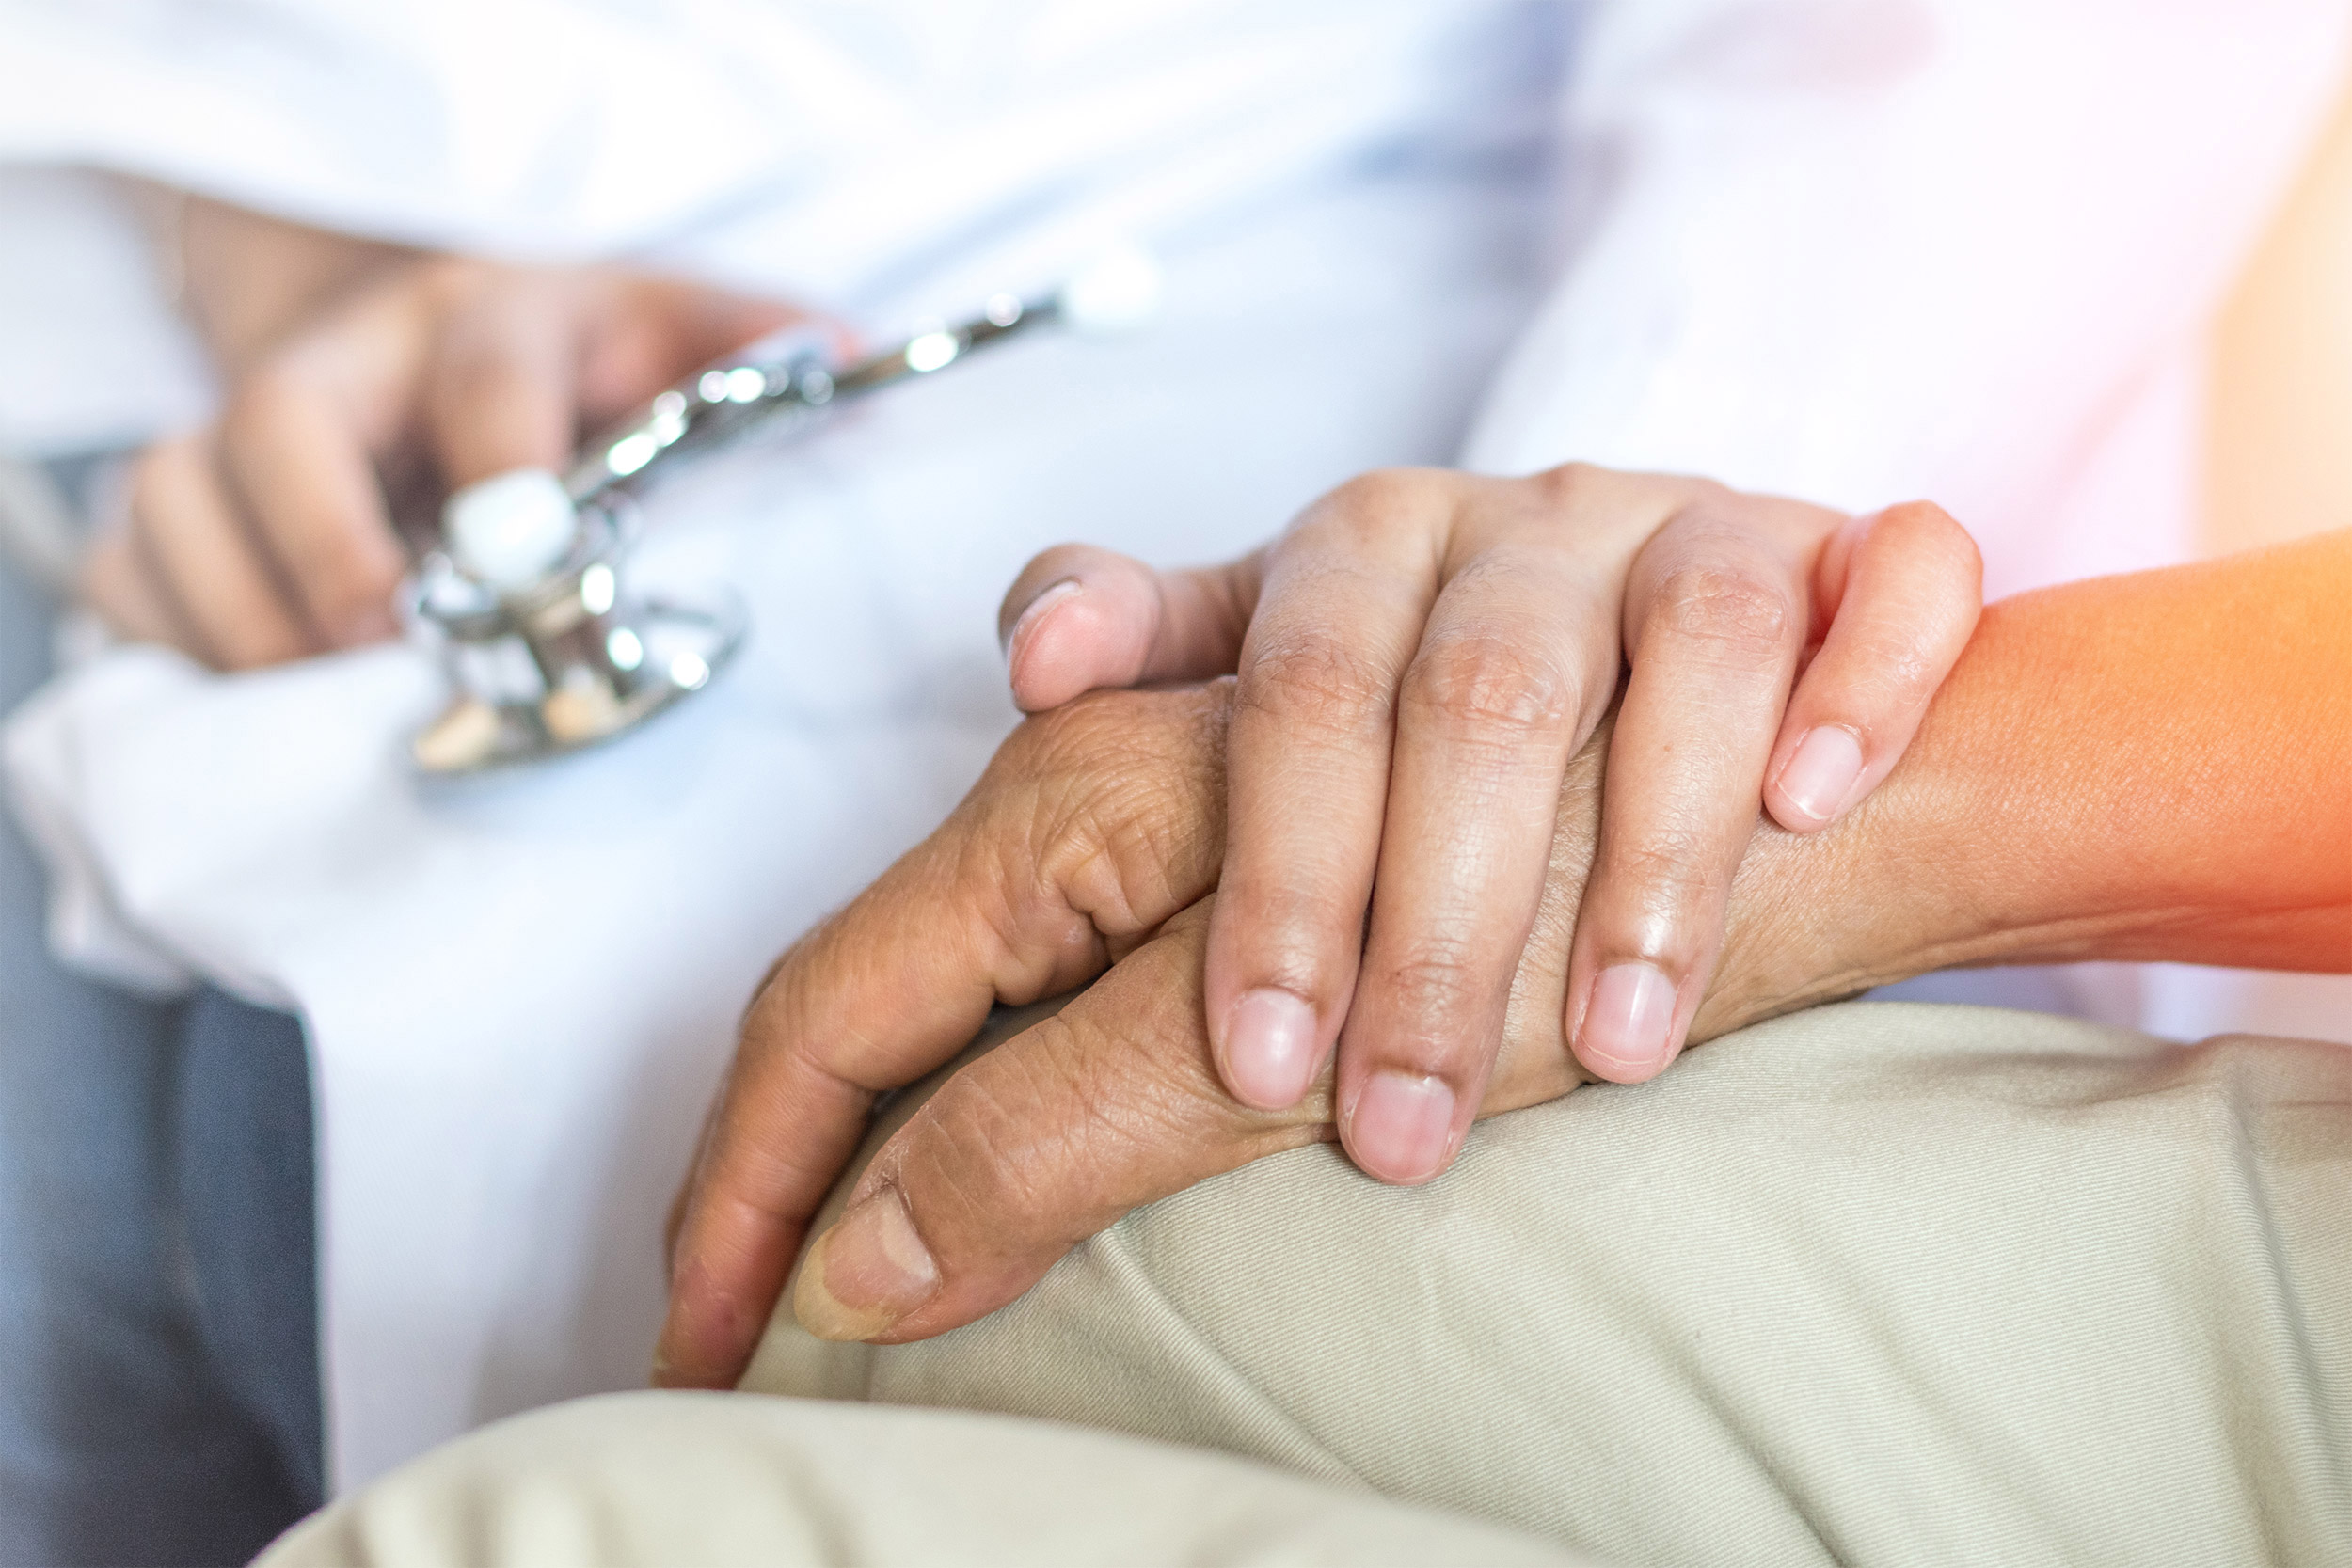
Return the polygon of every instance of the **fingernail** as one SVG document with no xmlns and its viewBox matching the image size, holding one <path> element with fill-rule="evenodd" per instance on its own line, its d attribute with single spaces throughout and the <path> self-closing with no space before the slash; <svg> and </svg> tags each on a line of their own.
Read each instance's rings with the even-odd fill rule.
<svg viewBox="0 0 2352 1568">
<path fill-rule="evenodd" d="M 1858 740 L 1849 730 L 1826 724 L 1810 730 L 1780 775 L 1780 789 L 1792 809 L 1814 823 L 1825 823 L 1835 818 L 1845 806 L 1863 770 L 1863 755 Z"/>
<path fill-rule="evenodd" d="M 1053 583 L 1043 590 L 1023 610 L 1005 636 L 1003 649 L 1009 667 L 1017 667 L 1027 641 L 1052 609 L 1080 592 L 1083 584 L 1077 579 L 1070 578 Z"/>
<path fill-rule="evenodd" d="M 1637 962 L 1611 966 L 1596 977 L 1576 1052 L 1588 1067 L 1615 1082 L 1639 1083 L 1658 1074 L 1671 1059 L 1671 1033 L 1677 1003 L 1676 988 L 1663 973 L 1652 965 Z"/>
<path fill-rule="evenodd" d="M 886 1189 L 859 1204 L 815 1243 L 803 1269 L 795 1293 L 794 1313 L 805 1329 L 821 1338 L 839 1341 L 867 1340 L 884 1332 L 936 1293 L 940 1282 L 937 1267 L 895 1190 Z"/>
<path fill-rule="evenodd" d="M 1312 1006 L 1297 996 L 1280 989 L 1265 988 L 1248 991 L 1235 1003 L 1228 1016 L 1224 1057 L 1231 1088 L 1243 1102 L 1260 1110 L 1284 1110 L 1295 1105 L 1302 1099 L 1318 1062 L 1317 1022 Z"/>
<path fill-rule="evenodd" d="M 1348 1148 L 1359 1164 L 1375 1177 L 1392 1183 L 1412 1184 L 1428 1180 L 1441 1169 L 1452 1148 L 1455 1097 L 1448 1085 L 1436 1078 L 1384 1070 L 1374 1074 L 1360 1093 L 1350 1121 Z"/>
</svg>

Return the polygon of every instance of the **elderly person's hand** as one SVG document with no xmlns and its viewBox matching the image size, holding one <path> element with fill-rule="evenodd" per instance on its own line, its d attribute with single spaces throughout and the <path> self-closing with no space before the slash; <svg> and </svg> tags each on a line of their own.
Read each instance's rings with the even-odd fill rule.
<svg viewBox="0 0 2352 1568">
<path fill-rule="evenodd" d="M 1917 504 L 1862 518 L 1696 482 L 1572 467 L 1518 481 L 1420 470 L 1368 475 L 1316 503 L 1279 543 L 1224 568 L 1164 573 L 1098 549 L 1064 546 L 1035 560 L 1004 602 L 1003 621 L 1016 701 L 1040 712 L 1092 688 L 1239 673 L 1230 755 L 1230 834 L 1207 944 L 1207 1021 L 1223 1083 L 1245 1103 L 1272 1111 L 1296 1106 L 1337 1042 L 1339 1128 L 1349 1152 L 1368 1173 L 1401 1183 L 1428 1180 L 1451 1162 L 1486 1089 L 1521 954 L 1534 923 L 1562 773 L 1626 682 L 1608 773 L 1598 853 L 1577 925 L 1563 1003 L 1575 1055 L 1595 1076 L 1630 1084 L 1661 1071 L 1689 1037 L 1721 940 L 1725 895 L 1764 808 L 1792 832 L 1819 832 L 1862 800 L 1894 767 L 1978 619 L 1981 567 L 1972 540 L 1937 508 Z"/>
<path fill-rule="evenodd" d="M 246 669 L 369 642 L 396 630 L 390 597 L 407 563 L 395 517 L 432 512 L 446 492 L 515 467 L 564 467 L 578 438 L 705 362 L 801 318 L 793 308 L 612 267 L 534 268 L 402 253 L 199 202 L 190 208 L 189 302 L 220 357 L 228 397 L 212 427 L 158 442 L 137 463 L 127 518 L 94 544 L 84 572 L 84 596 L 121 634 L 174 645 L 221 669 Z"/>
<path fill-rule="evenodd" d="M 1055 996 L 1111 972 L 1060 1012 L 956 1073 L 864 1175 L 847 1220 L 820 1244 L 797 1298 L 803 1321 L 829 1338 L 918 1338 L 974 1319 L 1018 1295 L 1072 1245 L 1138 1205 L 1271 1152 L 1333 1134 L 1329 1074 L 1295 1106 L 1269 1112 L 1236 1104 L 1221 1085 L 1202 1024 L 1201 961 L 1223 849 L 1224 754 L 1235 683 L 1087 697 L 1025 724 L 942 830 L 784 957 L 760 991 L 676 1225 L 673 1306 L 659 1363 L 664 1382 L 723 1386 L 755 1343 L 807 1226 L 857 1146 L 877 1096 L 932 1071 L 962 1050 L 996 1005 Z M 1477 1111 L 1486 1115 L 1555 1098 L 1582 1080 L 1563 1035 L 1569 940 L 1593 852 L 1607 746 L 1605 730 L 1566 767 L 1531 938 L 1511 979 L 1499 1063 Z M 1809 998 L 1752 977 L 1698 1010 L 1695 1039 Z M 1783 954 L 1775 975 L 1820 972 Z"/>
<path fill-rule="evenodd" d="M 807 1325 L 830 1337 L 909 1340 L 955 1327 L 1016 1296 L 1062 1253 L 1132 1207 L 1260 1156 L 1330 1133 L 1328 1085 L 1287 1113 L 1240 1107 L 1218 1080 L 1201 1011 L 1205 904 L 1221 862 L 1229 682 L 1203 689 L 1099 695 L 1024 726 L 946 827 L 783 958 L 757 998 L 677 1216 L 672 1303 L 657 1366 L 660 1382 L 723 1387 L 740 1374 L 812 1220 L 860 1141 L 874 1100 L 954 1058 L 996 1004 L 1057 995 L 1120 962 L 1063 1011 L 958 1071 L 884 1146 L 852 1189 L 842 1223 L 813 1245 L 796 1306 Z M 1692 1037 L 1925 970 L 1974 963 L 2123 959 L 2343 972 L 2352 959 L 2352 532 L 2290 549 L 2025 595 L 1989 611 L 1899 770 L 1867 803 L 1823 834 L 1759 833 L 1731 886 L 1724 947 Z M 1562 1039 L 1566 943 L 1597 827 L 1605 740 L 1587 747 L 1566 769 L 1532 938 L 1513 974 L 1501 1061 L 1482 1110 L 1530 1103 L 1572 1088 L 1580 1075 Z"/>
</svg>

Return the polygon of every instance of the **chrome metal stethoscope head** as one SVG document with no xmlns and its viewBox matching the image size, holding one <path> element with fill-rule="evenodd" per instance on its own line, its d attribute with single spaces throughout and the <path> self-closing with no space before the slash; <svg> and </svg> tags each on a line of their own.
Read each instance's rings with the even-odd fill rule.
<svg viewBox="0 0 2352 1568">
<path fill-rule="evenodd" d="M 1139 251 L 1113 252 L 1039 300 L 1000 293 L 969 321 L 924 325 L 890 349 L 838 366 L 807 350 L 778 359 L 720 363 L 661 394 L 583 449 L 565 476 L 527 468 L 490 478 L 453 495 L 442 511 L 441 538 L 403 586 L 402 610 L 415 635 L 437 647 L 454 691 L 449 706 L 412 739 L 412 764 L 426 775 L 466 775 L 550 759 L 621 737 L 711 682 L 739 650 L 747 626 L 739 602 L 723 595 L 702 607 L 634 594 L 626 568 L 640 528 L 632 491 L 657 473 L 750 434 L 809 425 L 827 409 L 901 381 L 934 373 L 1007 337 L 1048 324 L 1101 334 L 1136 327 L 1156 311 L 1161 283 L 1157 264 Z"/>
</svg>

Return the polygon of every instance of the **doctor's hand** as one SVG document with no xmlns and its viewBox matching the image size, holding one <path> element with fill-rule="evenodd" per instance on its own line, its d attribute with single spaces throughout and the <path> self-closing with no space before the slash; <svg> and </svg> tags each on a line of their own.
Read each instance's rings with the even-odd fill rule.
<svg viewBox="0 0 2352 1568">
<path fill-rule="evenodd" d="M 578 438 L 705 362 L 799 318 L 793 308 L 612 267 L 532 268 L 395 252 L 235 214 L 228 238 L 199 246 L 223 220 L 199 204 L 212 225 L 190 230 L 187 286 L 192 309 L 214 342 L 227 384 L 223 413 L 210 428 L 156 443 L 136 463 L 127 518 L 94 543 L 83 573 L 86 598 L 121 634 L 172 644 L 221 669 L 246 669 L 382 640 L 397 629 L 390 598 L 408 561 L 394 518 L 433 513 L 448 491 L 516 467 L 564 467 Z"/>
<path fill-rule="evenodd" d="M 1816 832 L 1855 807 L 1894 767 L 1977 622 L 1981 571 L 1973 540 L 1944 513 L 1922 503 L 1860 518 L 1708 483 L 1571 467 L 1516 481 L 1422 470 L 1373 473 L 1321 499 L 1277 543 L 1226 567 L 1162 573 L 1102 549 L 1063 546 L 1033 561 L 1006 599 L 1002 617 L 1014 695 L 1025 711 L 1048 710 L 1091 689 L 1237 673 L 1223 876 L 1206 934 L 1206 1014 L 1219 1078 L 1248 1106 L 1297 1108 L 1336 1048 L 1338 1128 L 1358 1165 L 1391 1182 L 1424 1181 L 1449 1165 L 1489 1087 L 1523 951 L 1541 913 L 1545 860 L 1565 769 L 1624 687 L 1592 877 L 1568 958 L 1563 1016 L 1577 1059 L 1596 1077 L 1632 1084 L 1661 1072 L 1688 1038 L 1721 943 L 1726 892 L 1764 810 L 1792 832 Z"/>
</svg>

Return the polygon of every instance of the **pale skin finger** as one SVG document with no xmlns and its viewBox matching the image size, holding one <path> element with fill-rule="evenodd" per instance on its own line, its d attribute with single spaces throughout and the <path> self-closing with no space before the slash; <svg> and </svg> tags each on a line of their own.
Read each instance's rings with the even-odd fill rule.
<svg viewBox="0 0 2352 1568">
<path fill-rule="evenodd" d="M 1397 687 L 1419 647 L 1460 495 L 1446 475 L 1401 472 L 1366 476 L 1320 501 L 1269 560 L 1260 602 L 1240 658 L 1229 763 L 1229 841 L 1208 949 L 1205 990 L 1208 1026 L 1224 1081 L 1243 1103 L 1269 1110 L 1295 1104 L 1331 1051 L 1354 996 L 1386 812 Z"/>
<path fill-rule="evenodd" d="M 947 1331 L 1015 1299 L 1072 1246 L 1139 1206 L 1271 1153 L 1333 1135 L 1328 1071 L 1288 1110 L 1260 1111 L 1236 1104 L 1223 1085 L 1200 1024 L 1203 946 L 1213 900 L 1186 911 L 1060 1013 L 959 1070 L 882 1148 L 848 1196 L 842 1220 L 812 1245 L 795 1291 L 796 1316 L 821 1338 L 899 1342 Z M 1574 762 L 1559 790 L 1549 875 L 1530 942 L 1513 979 L 1506 1050 L 1479 1112 L 1486 1116 L 1557 1098 L 1579 1082 L 1560 1031 L 1565 948 L 1597 818 L 1601 748 L 1597 742 Z"/>
<path fill-rule="evenodd" d="M 389 599 L 407 563 L 385 503 L 376 469 L 409 435 L 434 326 L 470 272 L 463 262 L 414 266 L 357 297 L 311 333 L 282 350 L 249 375 L 231 400 L 219 430 L 220 468 L 242 515 L 294 589 L 315 640 L 325 647 L 348 647 L 389 636 L 397 628 Z"/>
<path fill-rule="evenodd" d="M 1930 503 L 1912 503 L 1855 521 L 1823 554 L 1815 587 L 1816 619 L 1834 615 L 1821 648 L 1797 684 L 1768 771 L 1764 804 L 1774 820 L 1790 832 L 1812 832 L 1830 825 L 1867 796 L 1899 762 L 1941 685 L 1963 653 L 1981 611 L 1982 562 L 1974 540 L 1948 515 Z"/>
<path fill-rule="evenodd" d="M 1351 1156 L 1367 1173 L 1399 1184 L 1430 1180 L 1451 1164 L 1481 1101 L 1501 1041 L 1511 982 L 1535 918 L 1566 765 L 1613 696 L 1618 661 L 1608 603 L 1549 517 L 1532 515 L 1454 563 L 1400 688 L 1396 742 L 1363 966 L 1340 1042 L 1337 1091 L 1342 1134 Z"/>
<path fill-rule="evenodd" d="M 190 650 L 222 670 L 247 670 L 303 657 L 317 650 L 289 585 L 280 578 L 264 549 L 244 525 L 219 482 L 210 438 L 197 435 L 160 443 L 142 457 L 132 489 L 132 522 L 143 557 L 154 562 L 200 646 Z"/>
<path fill-rule="evenodd" d="M 1093 689 L 1124 688 L 1153 681 L 1206 678 L 1233 672 L 1259 594 L 1263 551 L 1218 567 L 1160 571 L 1124 555 L 1083 545 L 1066 545 L 1042 552 L 1025 567 L 1003 600 L 998 626 L 1015 703 L 1025 712 L 1043 712 Z"/>
<path fill-rule="evenodd" d="M 1666 525 L 1635 562 L 1626 599 L 1627 644 L 1631 669 L 1616 727 L 1599 854 L 1581 911 L 1572 961 L 1568 1024 L 1575 1055 L 1587 1070 L 1616 1083 L 1641 1083 L 1665 1069 L 1688 1034 L 1718 950 L 1728 888 L 1755 832 L 1764 774 L 1808 626 L 1801 559 L 1772 544 L 1749 517 L 1728 518 L 1704 503 Z"/>
<path fill-rule="evenodd" d="M 961 1050 L 997 1002 L 1020 1003 L 1069 990 L 1102 971 L 1125 948 L 1213 883 L 1221 839 L 1222 692 L 1193 690 L 1121 698 L 1122 711 L 1079 704 L 1024 732 L 945 827 L 784 958 L 747 1016 L 742 1043 L 681 1212 L 671 1308 L 658 1354 L 657 1379 L 671 1386 L 729 1386 L 748 1355 L 807 1226 L 860 1134 L 874 1095 L 915 1080 Z M 1101 772 L 1105 754 L 1124 758 L 1140 791 Z"/>
<path fill-rule="evenodd" d="M 147 561 L 127 520 L 104 534 L 90 546 L 82 565 L 81 593 L 84 599 L 118 634 L 130 640 L 171 646 L 202 657 L 194 633 L 171 601 L 169 593 Z"/>
<path fill-rule="evenodd" d="M 291 364 L 258 372 L 233 401 L 220 430 L 222 466 L 244 510 L 299 598 L 312 635 L 324 647 L 349 648 L 389 637 L 397 629 L 390 600 L 406 563 L 379 489 L 372 457 L 326 388 Z"/>
<path fill-rule="evenodd" d="M 561 469 L 576 440 L 579 285 L 557 276 L 500 274 L 485 278 L 452 313 L 435 347 L 423 385 L 424 418 L 444 483 L 452 490 L 519 467 Z"/>
</svg>

